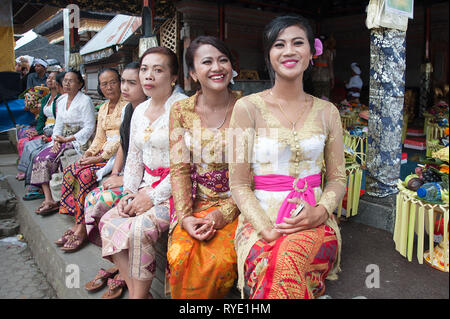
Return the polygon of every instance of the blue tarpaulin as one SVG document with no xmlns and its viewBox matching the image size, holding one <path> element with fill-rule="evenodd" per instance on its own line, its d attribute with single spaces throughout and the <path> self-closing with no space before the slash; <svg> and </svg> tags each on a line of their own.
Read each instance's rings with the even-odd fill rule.
<svg viewBox="0 0 450 319">
<path fill-rule="evenodd" d="M 24 99 L 18 99 L 14 100 L 8 100 L 7 103 L 14 117 L 16 124 L 28 124 L 32 123 L 35 118 L 34 114 L 28 111 L 24 111 Z M 15 127 L 7 108 L 4 103 L 0 103 L 0 132 L 6 131 L 10 129 Z"/>
</svg>

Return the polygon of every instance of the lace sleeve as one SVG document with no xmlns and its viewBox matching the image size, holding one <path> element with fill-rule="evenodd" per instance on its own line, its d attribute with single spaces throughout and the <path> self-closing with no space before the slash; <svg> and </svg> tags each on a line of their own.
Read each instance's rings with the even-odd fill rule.
<svg viewBox="0 0 450 319">
<path fill-rule="evenodd" d="M 324 150 L 324 155 L 326 171 L 325 176 L 326 184 L 318 204 L 322 204 L 327 210 L 330 215 L 337 207 L 338 204 L 345 194 L 346 188 L 346 179 L 344 150 L 342 126 L 339 111 L 331 104 L 330 109 L 328 123 L 328 134 Z"/>
<path fill-rule="evenodd" d="M 193 210 L 192 189 L 192 183 L 190 173 L 190 152 L 184 141 L 184 133 L 185 131 L 182 110 L 182 102 L 176 102 L 172 107 L 170 113 L 169 124 L 170 140 L 169 138 L 170 160 L 170 177 L 175 208 L 179 224 L 182 225 L 181 221 L 184 217 L 192 215 Z"/>
<path fill-rule="evenodd" d="M 172 195 L 172 190 L 170 180 L 170 174 L 166 176 L 164 180 L 153 189 L 149 189 L 147 192 L 153 204 L 154 205 L 158 205 L 163 202 L 170 198 Z"/>
<path fill-rule="evenodd" d="M 229 163 L 230 185 L 232 196 L 240 211 L 247 221 L 251 223 L 255 230 L 259 233 L 263 230 L 273 226 L 269 218 L 260 205 L 252 189 L 252 179 L 251 164 L 253 148 L 253 142 L 256 130 L 254 116 L 255 106 L 244 97 L 237 101 L 233 111 L 230 124 L 234 137 L 233 143 L 234 147 L 233 154 L 233 158 Z"/>
<path fill-rule="evenodd" d="M 124 172 L 124 190 L 130 191 L 133 193 L 137 192 L 142 181 L 144 172 L 143 153 L 142 149 L 139 149 L 136 144 L 136 135 L 139 129 L 141 129 L 139 126 L 139 119 L 144 115 L 139 113 L 137 109 L 133 115 L 131 120 L 130 127 L 130 133 L 129 148 L 128 153 L 126 158 L 126 162 Z"/>
</svg>

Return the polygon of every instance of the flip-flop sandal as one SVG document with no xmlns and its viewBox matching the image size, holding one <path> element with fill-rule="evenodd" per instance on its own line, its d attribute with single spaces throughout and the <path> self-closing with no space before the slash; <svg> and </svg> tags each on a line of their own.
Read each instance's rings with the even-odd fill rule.
<svg viewBox="0 0 450 319">
<path fill-rule="evenodd" d="M 59 203 L 55 203 L 53 204 L 47 204 L 40 208 L 36 213 L 39 215 L 44 216 L 48 215 L 52 213 L 55 213 L 59 211 Z"/>
<path fill-rule="evenodd" d="M 108 290 L 103 294 L 102 299 L 116 299 L 121 297 L 124 290 L 127 286 L 125 280 L 117 279 L 119 278 L 119 274 L 117 274 L 114 278 L 114 279 L 109 278 L 107 283 L 108 287 Z"/>
<path fill-rule="evenodd" d="M 80 249 L 83 245 L 87 243 L 87 238 L 85 239 L 83 239 L 79 236 L 75 234 L 72 234 L 68 236 L 68 240 L 66 242 L 61 248 L 62 251 L 69 253 L 74 252 Z"/>
<path fill-rule="evenodd" d="M 25 179 L 25 173 L 19 173 L 16 175 L 16 179 L 20 181 L 21 181 Z"/>
<path fill-rule="evenodd" d="M 75 233 L 74 232 L 72 229 L 69 229 L 65 231 L 61 238 L 60 238 L 54 242 L 57 246 L 63 246 L 67 241 L 69 236 Z"/>
<path fill-rule="evenodd" d="M 107 279 L 114 277 L 118 272 L 118 268 L 116 267 L 112 267 L 106 270 L 102 268 L 99 270 L 94 279 L 85 284 L 85 289 L 89 292 L 95 292 L 99 290 L 104 287 L 107 283 Z"/>
<path fill-rule="evenodd" d="M 42 192 L 38 191 L 30 191 L 24 195 L 22 199 L 25 201 L 29 201 L 38 199 L 42 199 L 46 197 L 45 196 Z"/>
</svg>

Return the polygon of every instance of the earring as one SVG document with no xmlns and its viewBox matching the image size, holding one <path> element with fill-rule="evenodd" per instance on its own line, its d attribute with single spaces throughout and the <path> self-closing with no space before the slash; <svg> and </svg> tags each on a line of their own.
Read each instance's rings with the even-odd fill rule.
<svg viewBox="0 0 450 319">
<path fill-rule="evenodd" d="M 171 86 L 174 87 L 176 83 L 175 82 L 171 82 Z"/>
</svg>

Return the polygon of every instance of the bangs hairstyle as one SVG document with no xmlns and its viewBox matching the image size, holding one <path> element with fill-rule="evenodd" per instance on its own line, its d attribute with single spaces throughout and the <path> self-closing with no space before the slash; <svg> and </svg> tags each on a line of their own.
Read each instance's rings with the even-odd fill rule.
<svg viewBox="0 0 450 319">
<path fill-rule="evenodd" d="M 270 78 L 274 83 L 275 76 L 270 60 L 270 51 L 273 45 L 277 39 L 280 33 L 285 29 L 291 26 L 297 26 L 304 30 L 306 34 L 311 50 L 312 55 L 315 56 L 314 38 L 314 34 L 310 25 L 307 19 L 299 15 L 289 14 L 291 15 L 286 15 L 280 16 L 274 19 L 268 24 L 266 26 L 264 30 L 263 40 L 264 56 L 267 69 L 269 73 Z M 307 70 L 307 72 L 310 68 L 310 65 Z"/>
<path fill-rule="evenodd" d="M 162 54 L 168 57 L 169 62 L 168 64 L 170 69 L 171 75 L 178 75 L 179 69 L 178 59 L 175 53 L 166 47 L 159 46 L 157 47 L 153 47 L 146 50 L 142 56 L 139 61 L 139 65 L 141 66 L 143 60 L 146 55 L 154 53 Z"/>
<path fill-rule="evenodd" d="M 217 38 L 212 36 L 199 36 L 191 42 L 186 52 L 185 57 L 186 64 L 188 68 L 188 71 L 195 71 L 194 64 L 194 56 L 199 47 L 206 44 L 212 45 L 214 47 L 219 51 L 225 55 L 229 59 L 231 63 L 233 68 L 235 67 L 235 60 L 230 50 L 224 42 Z"/>
<path fill-rule="evenodd" d="M 113 68 L 104 68 L 106 69 L 102 69 L 98 74 L 98 80 L 97 91 L 99 95 L 103 98 L 104 98 L 104 96 L 101 90 L 100 85 L 100 78 L 101 74 L 102 74 L 107 71 L 110 71 L 116 74 L 117 75 L 117 79 L 119 83 L 121 82 L 121 78 L 120 74 L 117 69 Z"/>
</svg>

